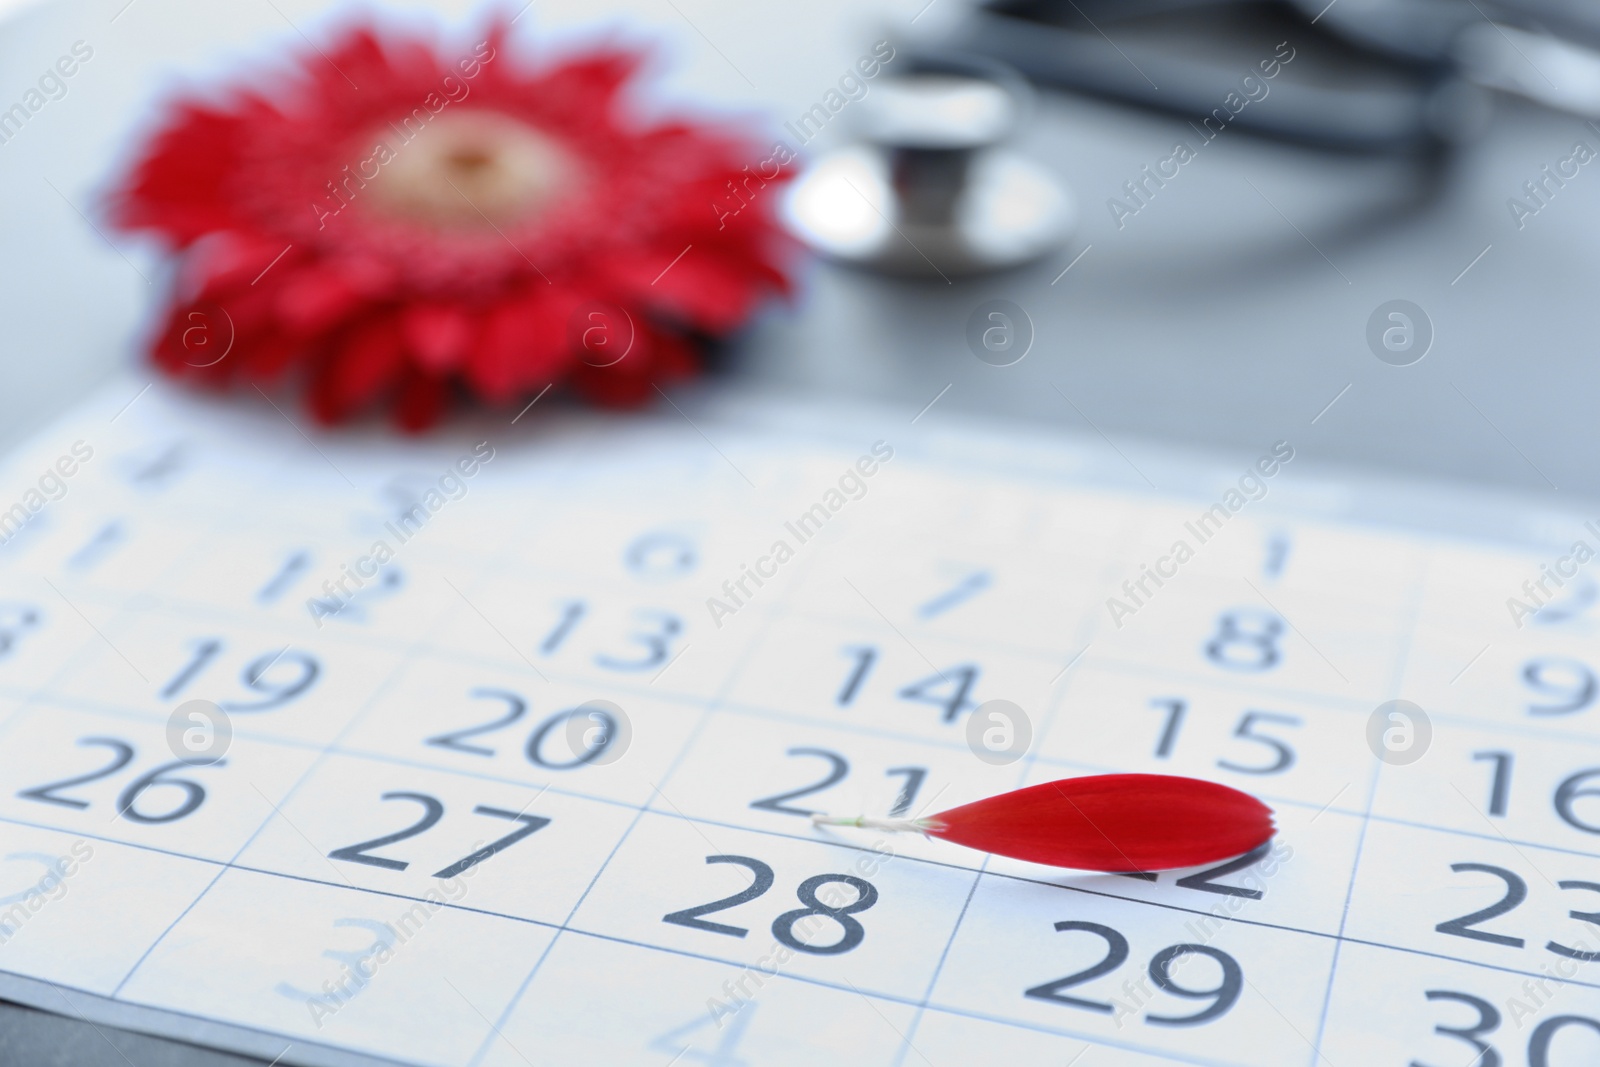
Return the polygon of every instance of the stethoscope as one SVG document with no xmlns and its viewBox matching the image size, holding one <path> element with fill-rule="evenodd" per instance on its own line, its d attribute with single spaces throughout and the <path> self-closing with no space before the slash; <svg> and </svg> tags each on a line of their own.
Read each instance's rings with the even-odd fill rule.
<svg viewBox="0 0 1600 1067">
<path fill-rule="evenodd" d="M 1059 178 L 1005 144 L 1029 109 L 1033 85 L 1072 91 L 1181 116 L 1200 127 L 1223 118 L 1242 131 L 1331 152 L 1412 159 L 1431 168 L 1485 128 L 1495 91 L 1589 118 L 1600 118 L 1600 3 L 1588 0 L 997 0 L 973 11 L 939 49 L 912 53 L 860 104 L 857 144 L 820 157 L 796 181 L 784 208 L 790 227 L 817 250 L 837 260 L 888 273 L 946 278 L 1018 267 L 1062 247 L 1077 222 L 1073 198 Z M 1233 106 L 1250 95 L 1246 74 L 1263 83 L 1271 69 L 1271 106 Z"/>
</svg>

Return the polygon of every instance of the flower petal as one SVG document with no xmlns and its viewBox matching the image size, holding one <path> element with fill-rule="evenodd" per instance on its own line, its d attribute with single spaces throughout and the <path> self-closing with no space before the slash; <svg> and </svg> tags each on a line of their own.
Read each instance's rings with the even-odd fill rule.
<svg viewBox="0 0 1600 1067">
<path fill-rule="evenodd" d="M 1250 795 L 1220 784 L 1184 777 L 1142 774 L 1110 774 L 1051 781 L 992 797 L 928 817 L 928 834 L 976 849 L 1047 865 L 1097 871 L 1140 872 L 1165 870 L 1208 863 L 1247 853 L 1273 837 L 1271 810 Z"/>
<path fill-rule="evenodd" d="M 421 367 L 430 373 L 441 374 L 451 371 L 465 358 L 476 331 L 475 319 L 458 305 L 448 303 L 420 302 L 405 308 L 400 317 L 401 332 L 407 347 Z"/>
<path fill-rule="evenodd" d="M 765 288 L 761 279 L 748 270 L 742 270 L 713 251 L 690 247 L 686 252 L 661 254 L 657 259 L 639 259 L 616 267 L 617 278 L 634 299 L 664 314 L 715 335 L 726 334 L 746 317 L 752 304 Z M 680 255 L 676 262 L 671 261 L 674 254 Z"/>
<path fill-rule="evenodd" d="M 446 379 L 418 372 L 413 370 L 402 383 L 396 402 L 394 413 L 395 421 L 401 428 L 411 432 L 419 432 L 432 426 L 441 418 L 449 398 L 449 387 Z"/>
<path fill-rule="evenodd" d="M 313 386 L 310 398 L 313 411 L 322 423 L 339 422 L 371 400 L 400 376 L 405 367 L 405 350 L 400 329 L 392 315 L 380 315 L 355 326 L 329 354 Z"/>
<path fill-rule="evenodd" d="M 324 333 L 346 320 L 361 307 L 363 298 L 357 285 L 332 263 L 320 263 L 289 272 L 277 282 L 275 307 L 279 323 L 286 332 L 302 336 Z"/>
<path fill-rule="evenodd" d="M 580 303 L 577 296 L 562 290 L 550 291 L 541 283 L 538 289 L 504 300 L 487 316 L 481 336 L 468 357 L 466 369 L 467 379 L 493 402 L 504 403 L 530 387 L 541 386 L 565 375 L 571 361 L 570 321 Z"/>
</svg>

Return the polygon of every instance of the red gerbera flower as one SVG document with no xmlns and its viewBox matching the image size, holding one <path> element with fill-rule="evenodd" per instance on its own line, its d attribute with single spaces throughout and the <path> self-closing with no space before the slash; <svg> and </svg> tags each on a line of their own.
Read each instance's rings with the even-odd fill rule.
<svg viewBox="0 0 1600 1067">
<path fill-rule="evenodd" d="M 181 252 L 172 306 L 151 353 L 161 368 L 218 384 L 302 375 L 312 413 L 328 423 L 385 400 L 410 428 L 431 423 L 457 385 L 494 403 L 509 403 L 559 380 L 603 403 L 638 403 L 655 383 L 694 372 L 697 340 L 733 330 L 763 294 L 786 287 L 773 205 L 791 153 L 781 145 L 765 152 L 728 133 L 683 122 L 646 122 L 628 114 L 622 92 L 644 59 L 638 52 L 610 46 L 535 72 L 508 55 L 505 26 L 496 26 L 481 43 L 453 54 L 356 27 L 322 53 L 306 52 L 288 83 L 236 91 L 220 104 L 185 101 L 153 139 L 114 202 L 119 226 L 159 232 Z"/>
</svg>

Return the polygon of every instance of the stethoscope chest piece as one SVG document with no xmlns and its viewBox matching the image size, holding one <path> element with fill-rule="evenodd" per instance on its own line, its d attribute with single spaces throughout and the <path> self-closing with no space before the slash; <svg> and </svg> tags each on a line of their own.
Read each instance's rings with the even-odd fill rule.
<svg viewBox="0 0 1600 1067">
<path fill-rule="evenodd" d="M 1047 169 L 1001 143 L 1011 132 L 1026 101 L 1026 84 L 1002 66 L 963 57 L 913 58 L 909 72 L 879 84 L 858 104 L 862 143 L 821 156 L 796 180 L 784 204 L 790 227 L 818 252 L 840 261 L 894 274 L 943 277 L 996 271 L 1025 264 L 1058 249 L 1070 235 L 1077 215 L 1070 192 Z"/>
</svg>

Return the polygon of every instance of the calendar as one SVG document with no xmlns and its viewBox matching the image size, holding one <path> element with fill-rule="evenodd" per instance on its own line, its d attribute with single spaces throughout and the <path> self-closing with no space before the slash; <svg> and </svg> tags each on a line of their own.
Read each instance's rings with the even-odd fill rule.
<svg viewBox="0 0 1600 1067">
<path fill-rule="evenodd" d="M 0 491 L 0 996 L 54 1012 L 296 1064 L 559 1065 L 1227 1065 L 1231 1067 L 1589 1067 L 1600 1062 L 1600 539 L 1588 516 L 1465 491 L 1321 477 L 1292 435 L 1219 459 L 1018 431 L 931 411 L 825 407 L 760 396 L 675 397 L 650 414 L 603 415 L 542 404 L 409 440 L 376 429 L 323 433 L 261 396 L 222 400 L 132 378 L 116 382 L 8 457 Z M 914 818 L 1036 782 L 1107 772 L 1188 774 L 1249 791 L 1273 808 L 1278 835 L 1251 855 L 1183 871 L 1094 873 L 1040 867 L 909 834 L 812 824 L 812 813 Z"/>
</svg>

